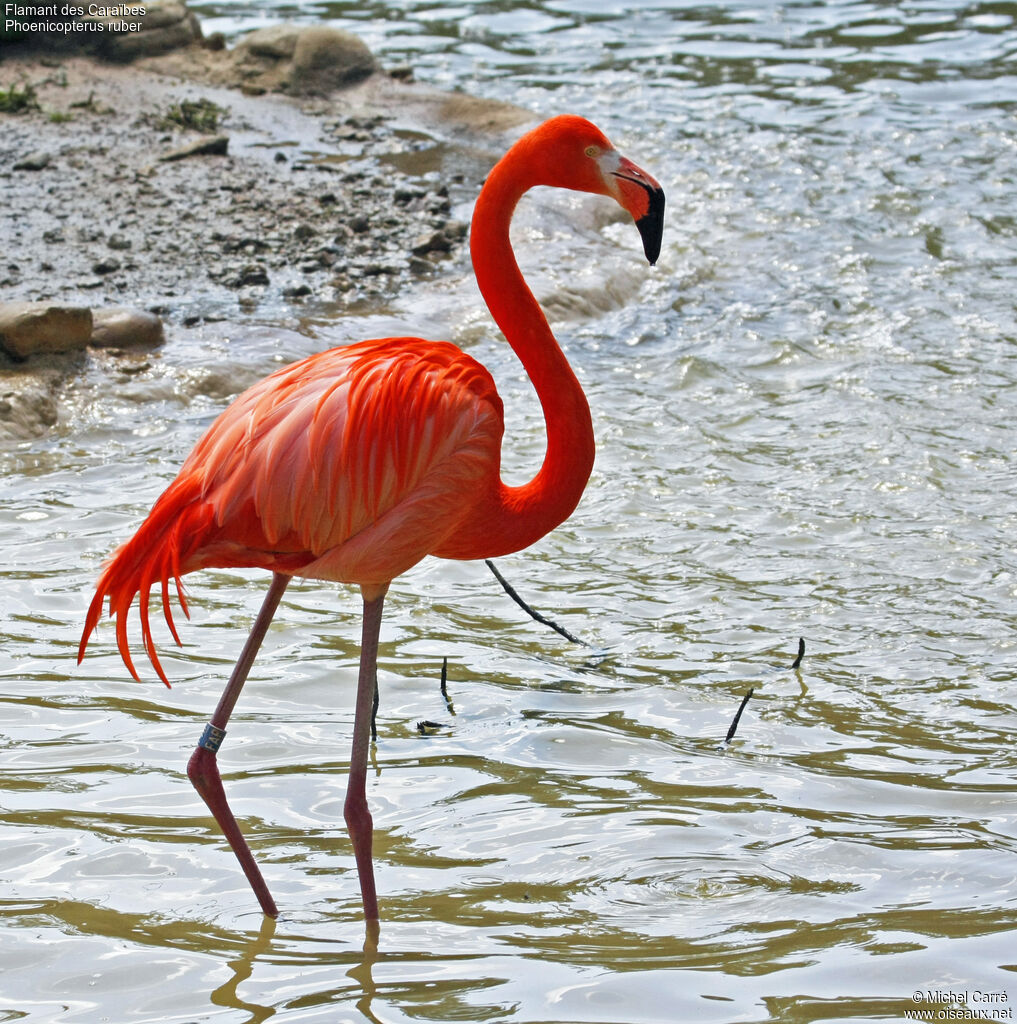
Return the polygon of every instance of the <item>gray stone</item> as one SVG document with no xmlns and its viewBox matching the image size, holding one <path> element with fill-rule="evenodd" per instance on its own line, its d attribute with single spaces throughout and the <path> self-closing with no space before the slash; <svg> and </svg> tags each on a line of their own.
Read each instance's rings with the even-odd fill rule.
<svg viewBox="0 0 1017 1024">
<path fill-rule="evenodd" d="M 41 302 L 0 302 L 0 345 L 15 359 L 22 360 L 39 353 L 67 352 L 82 349 L 88 344 L 92 330 L 92 312 L 88 308 Z"/>
<path fill-rule="evenodd" d="M 143 6 L 145 14 L 105 15 L 84 18 L 102 25 L 103 31 L 95 33 L 95 38 L 101 40 L 100 49 L 104 56 L 114 60 L 126 62 L 142 56 L 153 56 L 187 45 L 202 38 L 202 32 L 197 17 L 187 9 L 186 4 L 173 0 L 149 0 Z M 121 30 L 121 25 L 130 25 L 131 29 Z"/>
<path fill-rule="evenodd" d="M 282 24 L 254 30 L 243 37 L 236 45 L 237 56 L 241 56 L 247 53 L 276 60 L 288 59 L 292 57 L 295 47 L 297 37 L 303 26 L 291 24 Z"/>
<path fill-rule="evenodd" d="M 252 31 L 240 41 L 233 52 L 233 59 L 246 80 L 246 86 L 285 91 L 295 95 L 322 95 L 356 82 L 378 70 L 375 59 L 366 45 L 354 34 L 324 26 L 282 24 Z"/>
<path fill-rule="evenodd" d="M 105 348 L 119 348 L 146 347 L 160 345 L 164 340 L 164 328 L 161 319 L 150 312 L 124 307 L 112 307 L 93 311 L 93 325 L 90 342 L 93 346 Z"/>
<path fill-rule="evenodd" d="M 229 137 L 222 135 L 205 136 L 193 142 L 165 153 L 158 159 L 163 162 L 179 160 L 194 156 L 205 155 L 224 155 L 228 152 Z"/>
<path fill-rule="evenodd" d="M 41 151 L 37 151 L 28 154 L 13 165 L 13 170 L 19 170 L 36 171 L 41 170 L 48 166 L 51 160 L 50 154 Z"/>
<path fill-rule="evenodd" d="M 58 421 L 58 409 L 50 382 L 34 374 L 19 373 L 15 371 L 3 374 L 3 385 L 0 389 L 0 438 L 12 440 L 23 440 L 41 436 Z"/>
<path fill-rule="evenodd" d="M 181 20 L 161 27 L 139 32 L 129 32 L 112 35 L 108 38 L 103 53 L 112 60 L 128 62 L 140 57 L 153 56 L 186 46 L 201 39 L 201 31 L 199 22 L 191 13 Z"/>
<path fill-rule="evenodd" d="M 324 26 L 309 26 L 299 33 L 293 52 L 289 80 L 289 91 L 297 94 L 326 93 L 365 78 L 375 70 L 375 61 L 368 47 L 356 35 Z"/>
</svg>

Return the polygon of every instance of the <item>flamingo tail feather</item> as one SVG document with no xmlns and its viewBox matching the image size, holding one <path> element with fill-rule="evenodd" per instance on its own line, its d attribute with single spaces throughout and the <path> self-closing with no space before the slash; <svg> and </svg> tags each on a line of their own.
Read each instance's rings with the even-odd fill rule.
<svg viewBox="0 0 1017 1024">
<path fill-rule="evenodd" d="M 149 615 L 150 595 L 152 587 L 159 585 L 164 619 L 177 646 L 182 644 L 173 617 L 169 585 L 172 578 L 181 610 L 189 617 L 181 576 L 197 566 L 188 565 L 188 559 L 198 547 L 204 518 L 198 505 L 182 505 L 174 498 L 172 486 L 157 503 L 135 535 L 115 552 L 104 567 L 88 611 L 78 651 L 78 663 L 83 659 L 90 638 L 101 620 L 108 598 L 108 615 L 116 620 L 116 642 L 125 665 L 135 680 L 141 679 L 131 656 L 128 632 L 128 618 L 131 606 L 137 595 L 141 624 L 142 641 L 147 656 L 158 676 L 166 686 L 170 684 L 160 661 Z"/>
</svg>

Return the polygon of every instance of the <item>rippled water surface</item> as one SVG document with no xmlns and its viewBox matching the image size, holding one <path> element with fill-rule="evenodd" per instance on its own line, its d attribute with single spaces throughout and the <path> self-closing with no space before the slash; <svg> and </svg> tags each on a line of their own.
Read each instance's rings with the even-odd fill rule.
<svg viewBox="0 0 1017 1024">
<path fill-rule="evenodd" d="M 523 479 L 540 458 L 540 424 L 510 352 L 488 330 L 479 297 L 453 279 L 407 294 L 392 315 L 179 328 L 162 352 L 108 395 L 95 365 L 69 383 L 69 413 L 47 439 L 3 447 L 0 834 L 0 1020 L 111 1022 L 382 1021 L 657 1022 L 947 1019 L 949 992 L 966 993 L 967 1008 L 1011 1020 L 1017 997 L 1017 837 L 1014 687 L 1017 495 L 1012 475 L 1017 377 L 1017 75 L 1017 3 L 701 4 L 588 0 L 449 4 L 407 3 L 205 6 L 206 31 L 320 17 L 359 32 L 388 65 L 412 63 L 420 80 L 520 103 L 542 116 L 569 109 L 591 116 L 668 190 L 667 236 L 658 268 L 642 268 L 632 226 L 614 223 L 573 236 L 562 221 L 535 219 L 518 241 L 594 408 L 599 460 L 585 500 L 569 524 L 499 567 L 525 595 L 591 644 L 579 649 L 522 617 L 481 564 L 425 563 L 393 585 L 382 641 L 380 733 L 369 783 L 384 920 L 379 951 L 365 955 L 355 870 L 341 819 L 358 646 L 356 595 L 299 580 L 289 590 L 220 755 L 229 791 L 284 913 L 264 923 L 234 862 L 182 772 L 264 591 L 264 573 L 207 572 L 189 579 L 194 617 L 163 661 L 175 687 L 129 681 L 105 628 L 81 669 L 73 661 L 82 618 L 101 559 L 140 519 L 204 428 L 235 392 L 281 362 L 361 336 L 408 330 L 451 337 L 488 362 L 508 397 L 508 473 Z M 754 690 L 733 742 L 721 744 L 740 699 Z M 449 708 L 438 690 L 441 658 L 449 658 Z M 807 650 L 799 670 L 789 668 L 801 635 Z"/>
</svg>

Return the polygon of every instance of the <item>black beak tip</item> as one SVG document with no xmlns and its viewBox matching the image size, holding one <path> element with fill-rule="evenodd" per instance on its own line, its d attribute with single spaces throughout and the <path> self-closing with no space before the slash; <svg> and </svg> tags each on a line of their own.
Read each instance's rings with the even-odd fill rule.
<svg viewBox="0 0 1017 1024">
<path fill-rule="evenodd" d="M 659 256 L 662 242 L 665 201 L 663 190 L 658 189 L 651 192 L 649 196 L 649 207 L 645 215 L 635 222 L 642 238 L 645 256 L 651 266 L 655 265 Z"/>
</svg>

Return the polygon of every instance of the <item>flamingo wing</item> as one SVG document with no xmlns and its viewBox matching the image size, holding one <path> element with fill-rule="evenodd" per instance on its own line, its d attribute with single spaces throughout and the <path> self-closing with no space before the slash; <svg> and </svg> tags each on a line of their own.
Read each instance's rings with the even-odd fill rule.
<svg viewBox="0 0 1017 1024">
<path fill-rule="evenodd" d="M 501 403 L 487 369 L 452 345 L 402 338 L 365 343 L 323 353 L 277 372 L 245 393 L 223 414 L 182 467 L 180 478 L 191 476 L 202 500 L 214 508 L 216 541 L 285 559 L 283 572 L 304 559 L 296 574 L 360 583 L 385 583 L 414 564 L 454 531 L 481 495 L 498 486 L 503 425 Z"/>
</svg>

